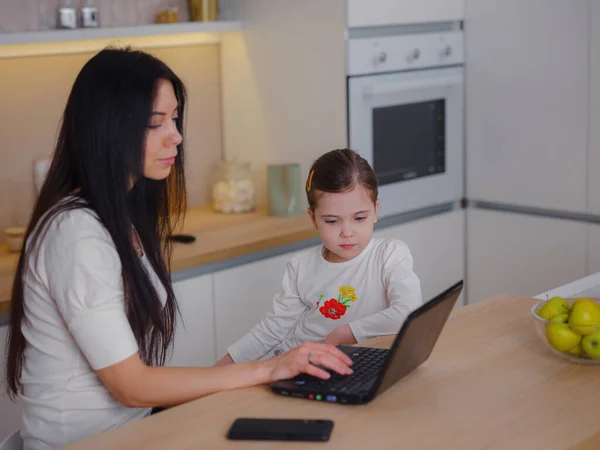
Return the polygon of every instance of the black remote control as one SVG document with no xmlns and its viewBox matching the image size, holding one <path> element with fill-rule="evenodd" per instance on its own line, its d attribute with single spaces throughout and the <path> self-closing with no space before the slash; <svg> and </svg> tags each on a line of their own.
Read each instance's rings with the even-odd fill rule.
<svg viewBox="0 0 600 450">
<path fill-rule="evenodd" d="M 185 234 L 175 234 L 170 237 L 172 241 L 180 243 L 192 243 L 196 241 L 196 239 L 194 236 Z"/>
</svg>

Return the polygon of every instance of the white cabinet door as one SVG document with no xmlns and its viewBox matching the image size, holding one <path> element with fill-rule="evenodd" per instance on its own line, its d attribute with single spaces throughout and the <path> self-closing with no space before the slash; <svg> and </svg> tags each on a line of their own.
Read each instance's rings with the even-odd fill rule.
<svg viewBox="0 0 600 450">
<path fill-rule="evenodd" d="M 279 291 L 286 264 L 297 251 L 251 263 L 214 273 L 214 282 L 216 329 L 217 360 L 226 354 L 227 347 L 242 337 L 271 310 L 273 297 Z"/>
<path fill-rule="evenodd" d="M 589 150 L 588 179 L 588 211 L 595 214 L 600 214 L 600 2 L 596 1 L 590 1 L 590 21 L 591 25 L 590 36 L 590 107 L 589 130 L 590 135 Z"/>
<path fill-rule="evenodd" d="M 0 392 L 0 441 L 13 432 L 22 428 L 22 410 L 20 402 L 14 403 L 9 399 L 6 393 L 5 370 L 5 345 L 8 327 L 3 325 L 0 329 Z"/>
<path fill-rule="evenodd" d="M 381 238 L 390 237 L 400 239 L 408 245 L 414 260 L 414 270 L 420 279 L 423 298 L 424 302 L 429 300 L 458 281 L 464 278 L 465 250 L 464 225 L 464 209 L 449 212 L 395 226 L 377 230 L 374 235 Z M 464 305 L 464 292 L 457 301 L 457 306 Z"/>
<path fill-rule="evenodd" d="M 469 304 L 494 295 L 504 293 L 532 296 L 580 278 L 586 275 L 586 223 L 527 215 L 478 209 L 469 209 L 467 216 L 467 271 Z"/>
<path fill-rule="evenodd" d="M 464 0 L 348 0 L 347 8 L 348 16 L 348 27 L 362 27 L 386 25 L 463 20 L 465 13 Z"/>
<path fill-rule="evenodd" d="M 600 224 L 590 224 L 587 226 L 588 230 L 587 269 L 587 274 L 591 274 L 595 273 L 600 272 Z"/>
<path fill-rule="evenodd" d="M 175 337 L 172 356 L 168 365 L 173 366 L 207 366 L 216 363 L 214 324 L 214 302 L 212 280 L 212 275 L 208 274 L 180 281 L 174 283 L 175 294 L 179 305 L 180 313 L 177 318 Z"/>
<path fill-rule="evenodd" d="M 589 13 L 587 1 L 566 2 L 562 0 L 467 0 L 466 5 L 466 100 L 467 198 L 561 210 L 586 211 L 586 175 L 587 155 Z"/>
</svg>

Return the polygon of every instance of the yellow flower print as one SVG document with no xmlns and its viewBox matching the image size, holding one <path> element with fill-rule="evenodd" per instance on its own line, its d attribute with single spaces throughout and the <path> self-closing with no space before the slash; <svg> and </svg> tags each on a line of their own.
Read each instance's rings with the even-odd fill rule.
<svg viewBox="0 0 600 450">
<path fill-rule="evenodd" d="M 354 302 L 358 299 L 355 293 L 355 288 L 352 286 L 347 286 L 343 285 L 339 287 L 339 292 L 338 301 L 347 307 L 349 307 L 349 303 Z"/>
</svg>

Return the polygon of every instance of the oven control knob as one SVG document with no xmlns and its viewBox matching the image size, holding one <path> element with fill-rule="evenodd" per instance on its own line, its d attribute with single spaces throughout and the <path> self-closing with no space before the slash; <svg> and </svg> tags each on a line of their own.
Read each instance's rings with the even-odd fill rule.
<svg viewBox="0 0 600 450">
<path fill-rule="evenodd" d="M 416 48 L 410 52 L 407 56 L 407 60 L 410 61 L 414 61 L 420 58 L 420 50 L 417 48 Z"/>
<path fill-rule="evenodd" d="M 373 56 L 373 61 L 374 65 L 382 64 L 386 62 L 387 60 L 387 53 L 383 51 L 381 51 L 379 52 Z"/>
<path fill-rule="evenodd" d="M 440 57 L 443 58 L 449 57 L 452 53 L 452 48 L 450 45 L 446 45 L 440 52 Z"/>
</svg>

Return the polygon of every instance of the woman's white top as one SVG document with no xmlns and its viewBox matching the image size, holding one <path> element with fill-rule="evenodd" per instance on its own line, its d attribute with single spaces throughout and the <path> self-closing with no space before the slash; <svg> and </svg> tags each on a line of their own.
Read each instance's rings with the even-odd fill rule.
<svg viewBox="0 0 600 450">
<path fill-rule="evenodd" d="M 22 395 L 24 427 L 22 433 L 26 449 L 50 449 L 73 442 L 141 418 L 149 414 L 150 408 L 126 408 L 111 394 L 94 371 L 119 363 L 137 352 L 138 347 L 126 315 L 120 259 L 109 233 L 92 212 L 85 208 L 62 212 L 53 218 L 41 240 L 36 242 L 24 271 L 24 300 L 25 316 L 21 327 L 27 342 L 22 377 L 23 391 Z M 161 299 L 165 301 L 167 294 L 147 259 L 144 255 L 142 261 Z"/>
<path fill-rule="evenodd" d="M 320 342 L 337 327 L 348 323 L 358 343 L 379 335 L 396 334 L 409 314 L 422 304 L 420 282 L 413 269 L 413 259 L 406 243 L 395 239 L 381 239 L 373 238 L 365 249 L 353 259 L 339 263 L 328 262 L 324 257 L 324 248 L 310 249 L 294 257 L 288 262 L 280 291 L 274 298 L 272 311 L 240 340 L 229 347 L 228 352 L 235 362 L 269 358 L 291 349 L 305 342 Z"/>
</svg>

